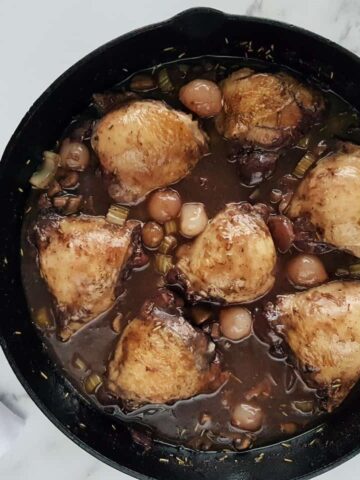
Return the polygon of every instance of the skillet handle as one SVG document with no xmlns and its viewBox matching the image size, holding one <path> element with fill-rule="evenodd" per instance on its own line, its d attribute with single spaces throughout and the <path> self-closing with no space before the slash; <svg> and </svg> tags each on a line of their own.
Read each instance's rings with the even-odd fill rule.
<svg viewBox="0 0 360 480">
<path fill-rule="evenodd" d="M 218 30 L 222 28 L 226 18 L 226 14 L 218 10 L 210 8 L 200 7 L 196 8 L 192 8 L 184 11 L 175 16 L 172 20 L 174 29 L 180 33 L 184 34 L 187 37 L 193 38 L 197 40 L 201 38 L 203 40 L 212 35 Z"/>
</svg>

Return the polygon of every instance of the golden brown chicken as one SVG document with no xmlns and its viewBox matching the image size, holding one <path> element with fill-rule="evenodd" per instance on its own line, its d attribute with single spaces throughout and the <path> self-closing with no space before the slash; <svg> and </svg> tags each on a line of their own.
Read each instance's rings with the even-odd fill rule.
<svg viewBox="0 0 360 480">
<path fill-rule="evenodd" d="M 203 154 L 207 152 L 207 142 L 205 134 L 201 131 L 196 121 L 193 121 L 191 116 L 171 108 L 161 101 L 147 100 L 138 100 L 129 103 L 105 115 L 98 123 L 92 137 L 92 145 L 99 158 L 101 164 L 106 176 L 110 179 L 109 194 L 114 200 L 124 203 L 136 203 L 143 199 L 152 190 L 175 183 L 188 174 Z"/>
<path fill-rule="evenodd" d="M 287 212 L 289 218 L 307 217 L 316 228 L 322 240 L 339 248 L 350 252 L 360 258 L 360 147 L 352 144 L 343 144 L 341 150 L 320 160 L 315 167 L 305 177 L 295 193 Z"/>
<path fill-rule="evenodd" d="M 113 304 L 116 298 L 116 288 L 121 277 L 121 273 L 133 251 L 133 234 L 138 222 L 128 222 L 122 227 L 109 223 L 102 217 L 79 216 L 63 217 L 53 215 L 40 218 L 35 227 L 35 234 L 39 265 L 41 274 L 54 298 L 59 322 L 58 329 L 60 338 L 65 341 L 74 333 L 87 323 L 109 309 Z"/>
<path fill-rule="evenodd" d="M 360 281 L 346 282 L 336 281 L 298 293 L 280 296 L 274 305 L 270 304 L 267 308 L 267 316 L 272 327 L 278 334 L 284 338 L 291 349 L 306 382 L 312 387 L 316 387 L 323 398 L 325 408 L 330 411 L 340 404 L 360 377 Z"/>
<path fill-rule="evenodd" d="M 195 240 L 192 245 L 184 254 L 177 263 L 175 272 L 180 272 L 176 276 L 175 282 L 185 283 L 188 294 L 201 298 L 208 298 L 228 303 L 250 302 L 260 297 L 269 291 L 273 285 L 275 280 L 274 273 L 276 261 L 276 254 L 274 244 L 270 233 L 263 219 L 256 209 L 248 204 L 229 204 L 211 220 L 203 232 Z M 172 270 L 169 274 L 170 281 L 174 273 Z"/>
<path fill-rule="evenodd" d="M 324 104 L 321 96 L 309 87 L 302 84 L 292 77 L 284 73 L 256 73 L 253 69 L 243 68 L 232 74 L 222 82 L 223 110 L 216 119 L 216 125 L 220 134 L 229 139 L 240 141 L 243 145 L 257 146 L 265 148 L 277 148 L 291 144 L 307 122 L 316 117 L 323 108 Z"/>
<path fill-rule="evenodd" d="M 221 372 L 220 366 L 215 357 L 215 346 L 201 330 L 196 329 L 182 316 L 181 311 L 175 304 L 176 300 L 172 293 L 162 289 L 157 298 L 147 301 L 141 310 L 140 314 L 136 317 L 126 326 L 116 347 L 113 358 L 110 362 L 108 370 L 108 388 L 113 394 L 122 399 L 126 408 L 133 409 L 143 404 L 156 403 L 168 403 L 181 399 L 185 399 L 206 391 L 213 391 L 227 378 Z"/>
</svg>

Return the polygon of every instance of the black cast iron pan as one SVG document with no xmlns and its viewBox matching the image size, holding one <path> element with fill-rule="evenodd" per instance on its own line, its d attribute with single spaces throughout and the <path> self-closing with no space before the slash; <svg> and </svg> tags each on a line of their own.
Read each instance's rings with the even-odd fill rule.
<svg viewBox="0 0 360 480">
<path fill-rule="evenodd" d="M 263 59 L 267 52 L 268 60 L 291 68 L 333 90 L 360 110 L 360 59 L 337 45 L 307 31 L 277 22 L 247 17 L 227 15 L 215 10 L 199 8 L 186 11 L 167 21 L 144 28 L 118 38 L 93 52 L 72 67 L 48 88 L 25 116 L 9 142 L 0 164 L 1 221 L 0 226 L 0 296 L 0 342 L 10 364 L 32 399 L 54 424 L 78 445 L 101 460 L 120 470 L 142 479 L 181 480 L 215 479 L 230 480 L 287 480 L 314 476 L 349 458 L 360 450 L 360 410 L 355 392 L 338 412 L 328 417 L 323 425 L 290 440 L 291 448 L 285 449 L 280 443 L 242 453 L 229 453 L 225 459 L 223 453 L 199 453 L 156 443 L 148 452 L 133 442 L 127 426 L 108 415 L 99 411 L 78 395 L 53 362 L 32 325 L 22 287 L 20 271 L 20 234 L 24 205 L 29 189 L 28 180 L 35 168 L 35 164 L 25 165 L 28 159 L 40 159 L 42 151 L 51 148 L 72 117 L 86 107 L 93 92 L 105 90 L 126 77 L 125 68 L 130 72 L 175 59 L 178 53 L 162 51 L 166 47 L 171 46 L 191 57 L 209 54 L 243 56 Z M 251 48 L 245 47 L 244 42 L 252 41 Z"/>
</svg>

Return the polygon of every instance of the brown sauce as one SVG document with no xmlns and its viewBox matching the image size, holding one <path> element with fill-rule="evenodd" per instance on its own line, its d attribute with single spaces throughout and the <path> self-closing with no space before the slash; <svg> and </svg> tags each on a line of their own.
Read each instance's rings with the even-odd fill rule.
<svg viewBox="0 0 360 480">
<path fill-rule="evenodd" d="M 194 448 L 207 449 L 233 448 L 247 435 L 231 425 L 229 406 L 245 400 L 250 390 L 265 381 L 268 391 L 256 398 L 256 402 L 264 411 L 264 421 L 261 431 L 248 435 L 250 445 L 266 444 L 298 432 L 319 421 L 321 415 L 315 391 L 307 387 L 285 359 L 274 356 L 267 342 L 268 336 L 267 325 L 259 313 L 263 305 L 280 293 L 294 292 L 295 288 L 287 281 L 283 268 L 284 262 L 296 252 L 293 247 L 286 255 L 278 254 L 278 272 L 274 288 L 263 298 L 248 305 L 255 318 L 252 336 L 240 342 L 231 342 L 223 338 L 216 340 L 217 347 L 222 354 L 224 365 L 232 374 L 228 382 L 215 393 L 177 402 L 173 405 L 149 405 L 126 415 L 116 404 L 110 413 L 128 422 L 149 426 L 155 438 L 174 444 L 180 444 Z M 161 277 L 154 269 L 154 258 L 145 269 L 133 272 L 125 284 L 126 289 L 111 310 L 79 331 L 66 343 L 59 341 L 53 331 L 45 333 L 39 332 L 50 349 L 55 361 L 82 394 L 87 396 L 82 383 L 90 371 L 103 375 L 119 335 L 111 328 L 112 321 L 119 312 L 123 313 L 122 326 L 136 316 L 141 305 L 157 290 Z M 305 150 L 296 146 L 283 151 L 273 175 L 258 186 L 250 189 L 240 183 L 236 164 L 229 161 L 232 146 L 216 133 L 211 119 L 202 123 L 210 138 L 210 154 L 202 158 L 192 172 L 174 187 L 180 194 L 183 202 L 204 202 L 209 219 L 222 209 L 226 203 L 252 200 L 269 204 L 270 191 L 278 187 L 280 179 L 293 171 Z M 42 306 L 52 309 L 52 299 L 39 273 L 34 246 L 28 241 L 28 229 L 37 216 L 39 191 L 33 190 L 27 205 L 32 207 L 25 217 L 23 232 L 23 281 L 30 309 L 33 313 Z M 336 133 L 340 138 L 350 124 L 358 124 L 357 115 L 351 107 L 332 92 L 323 92 L 327 103 L 326 113 L 320 124 L 315 124 L 309 132 L 313 144 L 325 139 L 331 148 L 334 141 L 334 133 L 325 127 L 330 123 L 339 122 Z M 91 167 L 80 175 L 80 184 L 76 192 L 84 196 L 83 213 L 104 215 L 112 202 L 105 189 L 100 176 L 96 174 L 97 165 L 94 153 Z M 203 60 L 180 62 L 193 68 L 192 77 L 202 76 L 215 80 L 223 79 L 230 71 L 239 67 L 240 61 L 213 58 Z M 331 281 L 334 277 L 336 269 L 348 264 L 352 256 L 336 251 L 321 255 Z M 64 137 L 89 120 L 96 119 L 95 107 L 91 107 L 73 121 L 64 133 Z M 130 209 L 129 218 L 148 220 L 145 201 Z M 147 98 L 162 98 L 175 107 L 181 107 L 176 97 L 154 92 L 143 94 Z M 85 373 L 74 366 L 74 358 L 78 354 L 89 368 Z M 102 395 L 90 396 L 99 408 L 104 408 Z M 308 413 L 296 408 L 303 402 L 314 404 Z M 204 423 L 200 420 L 207 413 L 212 420 Z M 218 317 L 218 307 L 214 306 L 214 318 Z M 117 90 L 129 85 L 125 81 Z"/>
</svg>

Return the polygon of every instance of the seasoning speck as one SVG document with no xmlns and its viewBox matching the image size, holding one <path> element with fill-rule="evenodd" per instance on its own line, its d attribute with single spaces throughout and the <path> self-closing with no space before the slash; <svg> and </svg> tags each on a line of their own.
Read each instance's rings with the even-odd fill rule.
<svg viewBox="0 0 360 480">
<path fill-rule="evenodd" d="M 169 463 L 169 459 L 165 458 L 159 458 L 159 462 L 162 463 Z"/>
<path fill-rule="evenodd" d="M 128 69 L 124 67 L 124 68 L 121 69 L 126 73 L 128 72 Z"/>
<path fill-rule="evenodd" d="M 309 446 L 313 446 L 317 441 L 316 437 L 315 439 L 312 440 L 309 444 Z"/>
<path fill-rule="evenodd" d="M 46 380 L 48 380 L 48 376 L 42 371 L 40 371 L 40 375 Z"/>
<path fill-rule="evenodd" d="M 21 187 L 18 187 L 18 191 L 21 193 L 25 192 L 24 191 Z"/>
<path fill-rule="evenodd" d="M 69 395 L 69 392 L 66 392 L 64 396 L 65 400 Z"/>
<path fill-rule="evenodd" d="M 167 47 L 163 49 L 164 52 L 168 52 L 176 50 L 175 47 Z"/>
<path fill-rule="evenodd" d="M 14 331 L 13 334 L 16 335 L 22 335 L 22 332 L 20 331 Z"/>
<path fill-rule="evenodd" d="M 285 448 L 291 448 L 291 444 L 283 442 L 283 443 L 280 444 Z"/>
<path fill-rule="evenodd" d="M 79 423 L 79 427 L 83 429 L 86 429 L 87 428 L 85 424 L 81 423 Z"/>
<path fill-rule="evenodd" d="M 113 424 L 111 424 L 111 428 L 115 431 L 116 431 L 116 426 Z"/>
<path fill-rule="evenodd" d="M 284 461 L 284 462 L 289 463 L 293 463 L 293 460 L 289 458 L 286 458 L 285 456 Z"/>
<path fill-rule="evenodd" d="M 182 52 L 182 53 L 178 55 L 178 57 L 179 59 L 184 57 L 186 54 L 186 52 Z"/>
<path fill-rule="evenodd" d="M 29 158 L 26 162 L 26 165 L 29 165 L 31 161 Z"/>
<path fill-rule="evenodd" d="M 229 41 L 227 37 L 224 38 L 226 44 L 228 45 L 229 43 Z"/>
</svg>

